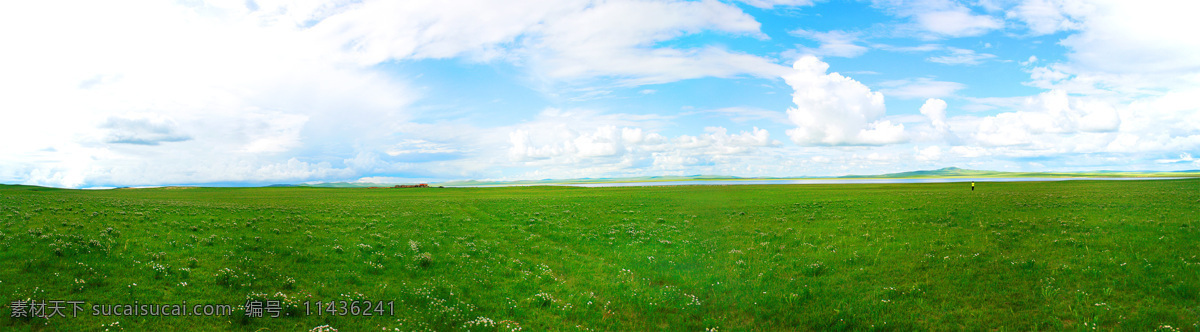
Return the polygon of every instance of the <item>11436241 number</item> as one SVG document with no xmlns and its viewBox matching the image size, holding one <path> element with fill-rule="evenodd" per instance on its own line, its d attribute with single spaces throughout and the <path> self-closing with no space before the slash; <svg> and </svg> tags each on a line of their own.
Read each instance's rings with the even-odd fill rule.
<svg viewBox="0 0 1200 332">
<path fill-rule="evenodd" d="M 363 301 L 355 300 L 351 301 L 342 300 L 338 301 L 304 301 L 306 315 L 354 316 L 394 316 L 394 301 L 373 301 L 367 300 Z"/>
</svg>

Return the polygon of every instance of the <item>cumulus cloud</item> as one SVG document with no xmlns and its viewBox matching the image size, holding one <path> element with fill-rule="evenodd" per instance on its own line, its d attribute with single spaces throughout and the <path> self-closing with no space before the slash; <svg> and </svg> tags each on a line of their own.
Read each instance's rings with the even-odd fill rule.
<svg viewBox="0 0 1200 332">
<path fill-rule="evenodd" d="M 628 135 L 621 135 L 632 131 L 625 130 L 612 126 L 598 128 L 593 132 L 575 133 L 571 139 L 563 141 L 558 144 L 551 144 L 538 147 L 533 145 L 528 131 L 520 130 L 514 131 L 511 138 L 513 144 L 512 151 L 517 160 L 530 159 L 542 159 L 567 155 L 584 158 L 599 157 L 612 157 L 625 152 L 624 141 L 634 139 Z"/>
<path fill-rule="evenodd" d="M 1194 150 L 1200 143 L 1200 132 L 1191 126 L 1200 122 L 1200 114 L 1195 108 L 1174 103 L 1182 100 L 1154 99 L 1153 103 L 1122 104 L 1111 98 L 1071 95 L 1061 91 L 1051 91 L 1034 96 L 986 101 L 1002 112 L 989 116 L 961 115 L 947 118 L 944 104 L 938 100 L 927 100 L 921 111 L 929 120 L 931 131 L 918 127 L 915 140 L 920 142 L 941 143 L 941 161 L 971 163 L 995 165 L 1008 161 L 1014 162 L 1036 158 L 1046 165 L 1048 160 L 1058 165 L 1073 164 L 1083 169 L 1094 169 L 1099 166 L 1112 167 L 1119 164 L 1124 169 L 1146 169 L 1152 159 L 1169 152 Z M 1017 168 L 1042 167 L 1022 162 L 1013 166 Z M 944 129 L 938 130 L 939 122 L 944 123 Z M 1135 167 L 1134 162 L 1143 162 Z"/>
<path fill-rule="evenodd" d="M 1133 3 L 1122 1 L 1108 2 L 1093 15 L 1087 16 L 1079 33 L 1069 36 L 1060 42 L 1072 51 L 1067 55 L 1073 64 L 1089 69 L 1115 73 L 1137 73 L 1141 72 L 1160 73 L 1193 73 L 1200 70 L 1200 42 L 1192 38 L 1178 38 L 1174 32 L 1200 30 L 1200 24 L 1188 10 L 1180 10 L 1170 3 Z"/>
<path fill-rule="evenodd" d="M 1056 90 L 1044 93 L 1034 97 L 1027 98 L 1020 111 L 1000 113 L 994 116 L 982 118 L 973 137 L 985 144 L 995 146 L 1032 144 L 1051 139 L 1041 136 L 1081 133 L 1099 133 L 1116 131 L 1121 124 L 1121 120 L 1115 108 L 1107 102 L 1088 98 L 1071 98 L 1063 91 Z"/>
<path fill-rule="evenodd" d="M 703 134 L 668 137 L 657 132 L 660 125 L 656 119 L 632 119 L 626 114 L 605 114 L 591 111 L 547 109 L 533 121 L 502 129 L 507 130 L 508 156 L 515 168 L 536 167 L 541 177 L 550 175 L 572 177 L 602 174 L 612 175 L 642 174 L 656 170 L 681 170 L 691 166 L 706 166 L 721 167 L 733 164 L 744 164 L 735 156 L 751 156 L 763 148 L 777 147 L 781 142 L 771 139 L 768 130 L 758 128 L 734 133 L 723 127 L 706 127 Z"/>
<path fill-rule="evenodd" d="M 496 129 L 506 133 L 509 144 L 508 151 L 512 161 L 557 164 L 566 164 L 579 162 L 585 158 L 610 160 L 625 156 L 634 149 L 653 147 L 666 142 L 666 138 L 658 134 L 644 132 L 642 127 L 656 128 L 661 125 L 659 117 L 641 117 L 623 114 L 607 114 L 586 110 L 564 110 L 549 108 L 540 113 L 534 120 L 511 127 Z"/>
<path fill-rule="evenodd" d="M 1055 112 L 1000 114 L 981 123 L 992 128 L 984 132 L 997 132 L 996 126 L 1012 124 L 1014 138 L 1003 139 L 1000 135 L 990 136 L 987 142 L 1013 144 L 1041 149 L 1051 155 L 1065 151 L 1087 153 L 1113 153 L 1125 156 L 1122 162 L 1138 158 L 1158 158 L 1165 153 L 1196 150 L 1200 145 L 1200 110 L 1190 99 L 1200 97 L 1200 42 L 1177 33 L 1200 29 L 1200 22 L 1174 4 L 1160 2 L 1134 3 L 1119 1 L 1084 2 L 1068 0 L 1029 0 L 1009 11 L 1009 15 L 1026 23 L 1032 35 L 1066 31 L 1071 34 L 1059 42 L 1067 49 L 1066 60 L 1051 62 L 1039 59 L 1040 66 L 1029 68 L 1030 80 L 1027 85 L 1050 90 L 1056 94 L 1051 97 L 1039 97 L 1045 109 L 1067 110 Z"/>
<path fill-rule="evenodd" d="M 1027 60 L 1019 62 L 1022 66 L 1029 66 L 1035 64 L 1039 59 L 1035 56 L 1030 56 Z"/>
<path fill-rule="evenodd" d="M 727 129 L 722 127 L 707 127 L 704 134 L 695 136 L 687 135 L 682 135 L 671 140 L 669 145 L 652 153 L 653 162 L 652 167 L 657 170 L 683 170 L 693 166 L 704 165 L 728 168 L 753 165 L 753 163 L 747 163 L 747 158 L 758 159 L 755 153 L 760 152 L 762 148 L 778 146 L 780 142 L 771 139 L 767 130 L 755 127 L 751 130 L 733 134 L 729 134 Z"/>
<path fill-rule="evenodd" d="M 940 132 L 945 132 L 948 128 L 946 122 L 946 110 L 947 106 L 946 102 L 940 99 L 930 98 L 920 107 L 919 112 L 929 118 L 930 122 L 934 129 Z"/>
<path fill-rule="evenodd" d="M 725 155 L 746 153 L 757 147 L 777 146 L 778 142 L 771 140 L 767 130 L 754 127 L 752 130 L 730 135 L 725 127 L 705 127 L 705 134 L 697 136 L 682 135 L 673 141 L 681 147 L 691 149 L 704 148 L 706 153 Z"/>
<path fill-rule="evenodd" d="M 699 151 L 705 154 L 735 154 L 747 152 L 754 148 L 772 146 L 779 142 L 771 140 L 767 131 L 759 128 L 731 135 L 724 127 L 707 127 L 704 134 L 694 136 L 683 135 L 670 139 L 660 134 L 641 128 L 636 125 L 656 126 L 652 121 L 616 121 L 621 115 L 602 114 L 580 110 L 566 111 L 548 108 L 535 121 L 519 125 L 509 131 L 509 155 L 516 162 L 546 162 L 552 164 L 573 164 L 585 159 L 600 163 L 617 161 L 623 158 L 645 158 L 657 152 Z"/>
<path fill-rule="evenodd" d="M 1105 151 L 1120 153 L 1194 151 L 1200 148 L 1200 108 L 1194 103 L 1200 96 L 1200 88 L 1171 91 L 1161 96 L 1140 99 L 1118 108 L 1118 116 L 1121 122 L 1116 137 L 1106 142 Z"/>
<path fill-rule="evenodd" d="M 954 146 L 949 149 L 950 153 L 952 153 L 960 157 L 969 158 L 976 158 L 989 155 L 990 154 L 988 150 L 982 147 L 974 146 Z"/>
<path fill-rule="evenodd" d="M 1030 22 L 1030 29 L 1036 33 L 1051 31 L 1069 31 L 1073 33 L 1059 42 L 1068 50 L 1066 60 L 1034 68 L 1031 72 L 1032 85 L 1047 89 L 1061 89 L 1073 93 L 1122 95 L 1128 97 L 1137 97 L 1160 94 L 1163 89 L 1191 88 L 1200 85 L 1200 41 L 1182 36 L 1179 32 L 1200 30 L 1200 21 L 1195 20 L 1190 11 L 1181 9 L 1177 4 L 1166 2 L 1148 2 L 1108 1 L 1084 2 L 1069 0 L 1026 1 L 1016 8 L 1011 15 Z M 1035 18 L 1021 13 L 1022 8 L 1037 8 Z"/>
<path fill-rule="evenodd" d="M 923 149 L 918 147 L 914 147 L 915 153 L 915 158 L 920 161 L 936 161 L 942 159 L 942 148 L 938 146 L 930 146 Z"/>
<path fill-rule="evenodd" d="M 881 119 L 885 112 L 884 97 L 881 93 L 872 91 L 862 83 L 836 73 L 827 73 L 829 65 L 812 56 L 805 56 L 795 62 L 792 72 L 782 77 L 794 89 L 793 100 L 796 106 L 787 111 L 789 118 L 796 127 L 786 132 L 795 143 L 803 145 L 881 145 L 897 143 L 905 140 L 904 125 Z"/>
</svg>

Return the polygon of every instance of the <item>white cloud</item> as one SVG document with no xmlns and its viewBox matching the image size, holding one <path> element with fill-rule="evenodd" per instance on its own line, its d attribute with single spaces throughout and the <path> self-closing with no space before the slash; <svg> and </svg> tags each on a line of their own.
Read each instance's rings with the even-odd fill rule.
<svg viewBox="0 0 1200 332">
<path fill-rule="evenodd" d="M 767 130 L 756 128 L 747 132 L 729 134 L 724 127 L 708 127 L 705 134 L 696 136 L 684 135 L 671 139 L 641 127 L 646 126 L 653 128 L 658 126 L 653 118 L 641 120 L 620 120 L 628 115 L 621 114 L 603 114 L 581 110 L 563 111 L 556 109 L 546 109 L 535 121 L 522 124 L 509 130 L 509 154 L 514 161 L 555 164 L 573 164 L 585 161 L 591 163 L 606 163 L 619 162 L 622 157 L 647 158 L 651 153 L 668 152 L 678 152 L 682 150 L 702 150 L 703 154 L 716 154 L 721 155 L 745 153 L 753 148 L 772 146 L 779 143 L 770 139 Z"/>
<path fill-rule="evenodd" d="M 961 97 L 969 103 L 958 108 L 972 112 L 980 112 L 998 110 L 1013 109 L 1018 108 L 1025 99 L 1025 97 Z"/>
<path fill-rule="evenodd" d="M 684 170 L 692 166 L 706 166 L 713 168 L 736 169 L 740 167 L 751 168 L 756 165 L 755 161 L 762 158 L 758 153 L 763 152 L 762 148 L 779 146 L 780 142 L 771 139 L 767 130 L 755 127 L 751 130 L 735 134 L 728 134 L 726 128 L 720 127 L 706 127 L 705 133 L 697 136 L 683 135 L 671 140 L 671 145 L 652 154 L 653 160 L 653 168 L 657 170 Z"/>
<path fill-rule="evenodd" d="M 1070 0 L 1054 1 L 1026 1 L 1010 14 L 1027 21 L 1032 32 L 1069 31 L 1073 33 L 1059 42 L 1068 50 L 1066 60 L 1031 69 L 1031 85 L 1047 89 L 1060 89 L 1072 93 L 1097 95 L 1108 94 L 1130 99 L 1150 95 L 1160 95 L 1163 90 L 1193 88 L 1200 85 L 1200 41 L 1181 32 L 1200 30 L 1200 23 L 1191 13 L 1200 7 L 1192 3 L 1108 1 L 1083 2 Z M 1041 19 L 1020 13 L 1025 7 L 1037 9 Z"/>
<path fill-rule="evenodd" d="M 872 47 L 884 50 L 898 52 L 927 52 L 946 49 L 946 46 L 939 44 L 925 44 L 914 46 L 898 46 L 883 44 L 873 44 Z"/>
<path fill-rule="evenodd" d="M 466 0 L 450 6 L 441 1 L 418 0 L 414 1 L 368 1 L 347 9 L 320 22 L 312 30 L 346 51 L 357 62 L 370 65 L 393 59 L 445 58 L 466 56 L 480 60 L 505 59 L 530 66 L 539 77 L 557 80 L 588 78 L 614 78 L 626 85 L 654 84 L 707 76 L 728 77 L 746 74 L 764 77 L 776 76 L 783 68 L 764 58 L 711 46 L 688 49 L 654 47 L 655 43 L 687 35 L 710 31 L 764 38 L 755 19 L 734 6 L 716 1 L 540 1 L 500 2 L 480 0 Z"/>
<path fill-rule="evenodd" d="M 976 158 L 989 155 L 990 154 L 987 149 L 981 147 L 973 146 L 954 146 L 949 149 L 951 153 L 964 158 Z"/>
<path fill-rule="evenodd" d="M 919 13 L 915 15 L 917 23 L 925 30 L 944 36 L 955 37 L 978 36 L 1004 26 L 1001 20 L 985 15 L 975 15 L 963 6 L 948 10 Z"/>
<path fill-rule="evenodd" d="M 1118 117 L 1121 122 L 1116 137 L 1106 142 L 1105 151 L 1120 153 L 1132 153 L 1190 151 L 1200 150 L 1200 108 L 1194 103 L 1200 96 L 1200 88 L 1171 91 L 1161 96 L 1140 99 L 1118 108 Z"/>
<path fill-rule="evenodd" d="M 758 8 L 766 9 L 770 9 L 776 6 L 808 6 L 813 4 L 813 0 L 739 0 L 739 1 Z"/>
<path fill-rule="evenodd" d="M 1114 107 L 1105 101 L 1089 98 L 1071 98 L 1063 91 L 1056 90 L 1044 93 L 1034 97 L 1027 98 L 1019 111 L 1002 113 L 982 119 L 973 137 L 985 145 L 994 146 L 1029 145 L 1050 146 L 1059 140 L 1046 135 L 1064 135 L 1082 133 L 1102 133 L 1116 131 L 1121 124 L 1121 119 Z"/>
<path fill-rule="evenodd" d="M 1063 31 L 1076 29 L 1080 27 L 1079 18 L 1092 10 L 1091 5 L 1087 2 L 1079 0 L 1026 0 L 1007 12 L 1007 17 L 1023 21 L 1033 35 L 1043 35 Z"/>
<path fill-rule="evenodd" d="M 605 114 L 588 111 L 547 109 L 533 121 L 498 130 L 507 130 L 508 141 L 507 151 L 513 167 L 517 169 L 536 167 L 538 176 L 578 177 L 583 176 L 640 174 L 653 170 L 679 170 L 698 165 L 721 167 L 744 163 L 737 156 L 752 156 L 758 149 L 779 146 L 779 142 L 770 138 L 769 131 L 757 128 L 732 134 L 725 127 L 707 127 L 704 134 L 696 135 L 681 135 L 671 139 L 658 133 L 656 127 L 662 125 L 658 119 L 631 119 L 625 114 Z"/>
<path fill-rule="evenodd" d="M 937 81 L 927 77 L 920 77 L 922 78 L 895 80 L 882 82 L 877 85 L 883 87 L 879 91 L 890 97 L 906 99 L 937 98 L 945 98 L 954 96 L 957 91 L 966 88 L 966 85 L 957 82 L 941 81 Z"/>
<path fill-rule="evenodd" d="M 322 20 L 313 27 L 312 31 L 343 50 L 356 61 L 369 65 L 392 59 L 448 58 L 466 54 L 479 59 L 488 59 L 508 55 L 501 45 L 514 42 L 520 36 L 538 28 L 551 18 L 579 11 L 588 6 L 588 1 L 569 0 L 565 1 L 541 0 L 499 3 L 485 0 L 460 0 L 451 5 L 443 1 L 413 0 L 409 1 L 364 1 L 358 4 L 342 6 L 341 11 Z"/>
<path fill-rule="evenodd" d="M 942 132 L 946 131 L 948 128 L 946 122 L 946 110 L 947 106 L 946 102 L 940 99 L 930 98 L 920 107 L 919 112 L 929 118 L 931 124 L 937 131 Z"/>
<path fill-rule="evenodd" d="M 1200 24 L 1191 12 L 1195 9 L 1200 9 L 1200 5 L 1194 4 L 1181 8 L 1172 3 L 1162 2 L 1137 3 L 1124 1 L 1107 2 L 1096 14 L 1087 16 L 1080 33 L 1071 35 L 1060 42 L 1072 50 L 1067 54 L 1072 64 L 1087 69 L 1113 73 L 1193 73 L 1200 69 L 1200 39 L 1181 36 L 1179 32 L 1200 30 Z"/>
<path fill-rule="evenodd" d="M 860 159 L 863 159 L 874 162 L 890 162 L 896 159 L 897 157 L 893 155 L 889 155 L 883 154 L 877 152 L 873 152 Z"/>
<path fill-rule="evenodd" d="M 732 121 L 739 123 L 758 120 L 766 120 L 777 123 L 786 124 L 790 124 L 786 113 L 764 109 L 745 107 L 729 107 L 717 109 L 684 113 L 688 115 L 693 114 L 720 114 L 726 116 Z"/>
<path fill-rule="evenodd" d="M 905 140 L 903 125 L 880 119 L 885 113 L 884 98 L 881 93 L 872 91 L 862 83 L 836 73 L 826 73 L 829 65 L 812 56 L 806 56 L 797 60 L 793 66 L 794 70 L 782 78 L 794 89 L 793 100 L 796 106 L 788 110 L 788 116 L 796 127 L 786 132 L 795 143 L 803 145 L 881 145 L 897 143 Z"/>
<path fill-rule="evenodd" d="M 948 131 L 941 134 L 952 147 L 944 157 L 967 158 L 974 162 L 995 163 L 1008 158 L 1045 158 L 1058 165 L 1074 164 L 1083 169 L 1109 168 L 1142 169 L 1154 166 L 1151 161 L 1165 153 L 1181 151 L 1195 151 L 1200 145 L 1200 112 L 1198 108 L 1186 101 L 1200 95 L 1200 89 L 1171 92 L 1161 97 L 1147 98 L 1130 103 L 1123 103 L 1112 97 L 1071 95 L 1062 90 L 1053 90 L 1036 96 L 1021 98 L 999 98 L 983 101 L 1003 112 L 987 117 L 959 116 L 944 119 Z M 941 106 L 928 102 L 922 113 L 937 114 Z M 939 117 L 930 115 L 930 122 Z M 1091 155 L 1106 156 L 1102 159 Z"/>
<path fill-rule="evenodd" d="M 475 138 L 451 137 L 410 145 L 413 111 L 407 108 L 421 94 L 377 64 L 399 60 L 465 58 L 475 61 L 506 61 L 529 71 L 531 78 L 574 82 L 591 78 L 612 80 L 620 86 L 659 83 L 699 77 L 777 77 L 787 69 L 766 58 L 709 45 L 686 48 L 663 47 L 659 43 L 687 35 L 710 33 L 765 39 L 758 22 L 735 6 L 717 1 L 525 1 L 517 3 L 466 0 L 453 5 L 435 1 L 192 1 L 188 2 L 134 1 L 117 3 L 67 2 L 8 3 L 0 12 L 0 30 L 30 32 L 0 34 L 0 44 L 9 45 L 0 64 L 0 91 L 6 91 L 0 105 L 10 126 L 0 133 L 0 152 L 0 181 L 72 186 L 103 182 L 114 185 L 239 181 L 247 179 L 310 180 L 309 176 L 355 176 L 368 163 L 388 172 L 417 169 L 407 161 L 428 157 L 467 173 L 487 168 L 458 160 L 460 152 L 446 152 L 441 142 L 474 142 Z M 592 133 L 574 143 L 579 152 L 600 157 L 613 152 L 604 133 Z M 187 165 L 162 161 L 178 151 Z M 140 177 L 111 169 L 144 170 Z M 803 5 L 794 1 L 773 1 L 773 5 Z M 476 162 L 499 158 L 483 152 Z"/>
<path fill-rule="evenodd" d="M 1154 161 L 1157 163 L 1163 164 L 1178 163 L 1189 163 L 1189 162 L 1193 163 L 1200 164 L 1200 159 L 1194 158 L 1189 152 L 1180 154 L 1178 159 L 1159 159 Z"/>
<path fill-rule="evenodd" d="M 246 114 L 242 119 L 240 131 L 246 138 L 246 142 L 241 151 L 251 153 L 270 153 L 284 152 L 301 145 L 301 131 L 309 118 L 307 115 L 289 114 L 277 112 L 269 113 L 254 113 Z"/>
<path fill-rule="evenodd" d="M 0 29 L 32 33 L 0 34 L 0 44 L 12 45 L 0 63 L 0 88 L 8 97 L 0 99 L 7 123 L 18 124 L 0 133 L 0 141 L 10 142 L 0 147 L 0 159 L 27 161 L 0 166 L 21 169 L 0 181 L 72 187 L 88 184 L 132 185 L 283 179 L 332 173 L 318 163 L 294 160 L 290 156 L 312 139 L 352 153 L 346 133 L 355 132 L 354 139 L 365 140 L 388 131 L 389 124 L 407 118 L 401 109 L 417 96 L 405 84 L 353 65 L 335 61 L 337 52 L 314 41 L 302 28 L 271 23 L 271 14 L 199 3 L 183 6 L 168 2 L 137 1 L 117 3 L 64 3 L 50 2 L 10 4 L 0 12 Z M 322 121 L 322 129 L 308 127 L 309 121 Z"/>
<path fill-rule="evenodd" d="M 762 38 L 767 38 L 759 29 L 760 25 L 755 19 L 734 6 L 715 1 L 683 2 L 610 1 L 598 3 L 581 10 L 565 14 L 546 21 L 527 42 L 527 55 L 538 74 L 552 79 L 612 77 L 618 79 L 620 84 L 631 85 L 662 83 L 701 77 L 730 77 L 746 74 L 761 77 L 775 77 L 786 69 L 763 57 L 730 51 L 719 47 L 682 48 L 652 47 L 655 43 L 705 31 L 711 31 Z"/>
<path fill-rule="evenodd" d="M 826 32 L 812 31 L 801 29 L 790 31 L 789 33 L 796 36 L 810 39 L 820 42 L 819 48 L 803 48 L 798 52 L 819 56 L 850 57 L 857 57 L 867 52 L 869 48 L 856 44 L 859 40 L 858 34 L 844 31 L 830 31 Z"/>
<path fill-rule="evenodd" d="M 976 14 L 969 8 L 956 1 L 948 0 L 918 0 L 914 1 L 896 0 L 873 0 L 874 4 L 887 10 L 897 16 L 913 19 L 916 29 L 930 33 L 929 37 L 959 37 L 978 36 L 1003 27 L 1003 21 L 994 17 Z"/>
<path fill-rule="evenodd" d="M 938 44 L 924 44 L 916 46 L 896 46 L 884 44 L 874 44 L 873 47 L 888 51 L 912 53 L 922 52 L 934 52 L 943 53 L 940 55 L 927 57 L 926 61 L 951 65 L 975 65 L 983 63 L 983 61 L 996 58 L 996 55 L 988 53 L 979 53 L 973 50 L 954 47 Z M 1031 57 L 1029 63 L 1021 63 L 1027 65 L 1035 61 L 1036 57 Z M 991 43 L 985 43 L 984 48 L 991 48 Z"/>
<path fill-rule="evenodd" d="M 1031 56 L 1025 61 L 1019 63 L 1023 66 L 1029 66 L 1037 62 L 1038 60 L 1039 59 L 1035 56 Z"/>
<path fill-rule="evenodd" d="M 626 114 L 606 114 L 585 110 L 562 110 L 550 108 L 540 113 L 534 120 L 511 127 L 499 127 L 496 131 L 505 133 L 509 145 L 507 150 L 511 161 L 530 164 L 564 164 L 583 163 L 587 158 L 589 163 L 609 163 L 618 162 L 630 152 L 637 149 L 645 148 L 652 149 L 667 142 L 666 137 L 653 133 L 646 133 L 643 128 L 655 129 L 662 125 L 659 117 L 639 117 Z"/>
<path fill-rule="evenodd" d="M 1184 152 L 1180 154 L 1180 158 L 1176 159 L 1158 159 L 1153 163 L 1166 164 L 1189 163 L 1196 165 L 1200 165 L 1200 158 L 1192 157 L 1192 153 Z"/>
<path fill-rule="evenodd" d="M 936 161 L 942 159 L 942 151 L 941 147 L 937 146 L 932 146 L 922 149 L 917 147 L 913 147 L 916 152 L 916 159 L 920 161 Z"/>
<path fill-rule="evenodd" d="M 543 60 L 540 74 L 556 80 L 598 78 L 603 77 L 617 78 L 617 85 L 630 86 L 667 83 L 681 80 L 705 77 L 730 78 L 745 74 L 766 78 L 778 76 L 785 68 L 759 56 L 732 52 L 716 47 L 683 50 L 664 48 L 651 50 L 637 49 L 612 50 L 612 53 L 586 51 L 582 49 L 574 48 L 567 52 L 558 53 L 556 57 Z"/>
<path fill-rule="evenodd" d="M 927 58 L 927 61 L 951 65 L 976 65 L 982 63 L 982 61 L 997 57 L 993 54 L 981 53 L 977 53 L 972 50 L 949 47 L 948 49 L 951 53 L 941 56 L 936 56 Z"/>
<path fill-rule="evenodd" d="M 890 37 L 918 37 L 901 47 L 865 43 L 857 32 L 797 30 L 793 33 L 820 44 L 791 54 L 855 57 L 871 49 L 930 54 L 892 54 L 957 66 L 1004 60 L 992 54 L 947 46 L 1012 49 L 1010 42 L 919 44 L 942 38 L 981 35 L 1003 28 L 995 14 L 1010 18 L 1008 36 L 1062 33 L 1066 59 L 1050 52 L 1020 63 L 1031 74 L 1027 85 L 1049 91 L 1032 97 L 957 97 L 965 85 L 926 77 L 881 82 L 876 92 L 854 79 L 833 72 L 817 57 L 804 57 L 788 69 L 766 56 L 738 51 L 779 44 L 762 32 L 758 20 L 738 8 L 812 5 L 810 1 L 582 1 L 400 1 L 132 1 L 113 3 L 56 1 L 6 3 L 0 7 L 0 30 L 0 45 L 7 45 L 0 64 L 0 107 L 6 127 L 0 134 L 0 181 L 69 187 L 194 183 L 262 183 L 365 178 L 534 177 L 694 173 L 775 175 L 814 172 L 885 170 L 968 159 L 983 166 L 1042 167 L 1012 158 L 1038 157 L 1043 165 L 1095 165 L 1189 167 L 1200 143 L 1200 42 L 1180 31 L 1200 30 L 1187 3 L 1053 0 L 955 2 L 942 0 L 876 1 L 877 5 L 905 21 Z M 702 111 L 667 116 L 599 112 L 549 110 L 525 123 L 494 128 L 440 114 L 430 123 L 412 103 L 432 88 L 398 68 L 434 58 L 497 63 L 517 70 L 523 84 L 584 91 L 584 97 L 564 100 L 551 90 L 546 104 L 570 106 L 582 98 L 670 98 L 680 86 L 637 88 L 643 95 L 620 93 L 622 87 L 707 77 L 756 79 L 735 81 L 748 86 L 781 77 L 793 88 L 793 107 L 727 104 L 696 104 Z M 887 115 L 883 97 L 926 99 L 918 114 Z M 734 122 L 703 129 L 680 127 L 699 114 Z M 795 145 L 780 146 L 761 125 L 775 132 L 781 122 Z M 987 111 L 986 116 L 947 114 L 946 97 L 965 102 L 948 111 Z M 727 46 L 712 42 L 713 36 L 738 40 Z"/>
<path fill-rule="evenodd" d="M 613 78 L 623 85 L 653 84 L 707 76 L 728 77 L 746 74 L 763 77 L 777 76 L 783 68 L 764 58 L 711 46 L 687 49 L 655 47 L 656 43 L 687 35 L 710 31 L 764 38 L 755 19 L 734 6 L 716 1 L 524 1 L 516 3 L 466 0 L 450 7 L 441 1 L 369 1 L 349 8 L 320 22 L 312 30 L 339 46 L 361 64 L 375 64 L 394 59 L 448 58 L 466 56 L 480 60 L 505 59 L 530 66 L 537 76 L 553 80 L 596 78 Z"/>
<path fill-rule="evenodd" d="M 460 150 L 450 145 L 432 142 L 421 139 L 406 139 L 396 144 L 393 148 L 386 151 L 386 154 L 393 156 L 417 154 L 449 154 L 461 152 Z"/>
<path fill-rule="evenodd" d="M 177 142 L 191 140 L 190 136 L 180 132 L 177 125 L 172 120 L 148 114 L 144 116 L 126 117 L 113 116 L 107 119 L 100 127 L 110 130 L 108 134 L 103 141 L 109 143 L 147 145 L 156 145 L 166 142 Z"/>
</svg>

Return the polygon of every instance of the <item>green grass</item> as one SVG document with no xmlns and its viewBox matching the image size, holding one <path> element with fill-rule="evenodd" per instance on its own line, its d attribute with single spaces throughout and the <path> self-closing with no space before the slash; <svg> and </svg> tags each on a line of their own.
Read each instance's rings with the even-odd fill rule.
<svg viewBox="0 0 1200 332">
<path fill-rule="evenodd" d="M 293 331 L 328 325 L 343 331 L 374 330 L 740 330 L 1153 330 L 1163 326 L 1196 331 L 1200 326 L 1200 179 L 1179 180 L 980 183 L 974 193 L 963 183 L 578 188 L 548 187 L 416 189 L 212 188 L 83 191 L 0 185 L 0 330 L 159 330 L 176 328 Z M 9 302 L 23 299 L 80 300 L 91 303 L 242 304 L 247 298 L 283 300 L 294 304 L 322 300 L 395 300 L 395 316 L 347 317 L 304 315 L 302 303 L 283 318 L 207 317 L 138 317 L 10 318 Z"/>
</svg>

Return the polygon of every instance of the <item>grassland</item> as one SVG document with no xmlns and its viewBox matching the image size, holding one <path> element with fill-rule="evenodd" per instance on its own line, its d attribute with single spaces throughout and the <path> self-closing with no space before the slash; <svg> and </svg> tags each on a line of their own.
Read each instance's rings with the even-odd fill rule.
<svg viewBox="0 0 1200 332">
<path fill-rule="evenodd" d="M 408 189 L 262 188 L 174 188 L 88 191 L 0 185 L 0 330 L 307 330 L 324 324 L 342 330 L 719 330 L 1110 330 L 1200 330 L 1200 179 L 1175 180 L 980 183 L 974 193 L 961 183 L 578 188 L 548 187 Z M 282 300 L 293 315 L 279 318 L 215 317 L 112 317 L 83 314 L 73 318 L 10 318 L 9 303 L 20 299 L 75 300 L 98 303 L 244 303 L 248 298 Z M 352 317 L 304 315 L 303 301 L 395 300 L 394 316 Z"/>
</svg>

